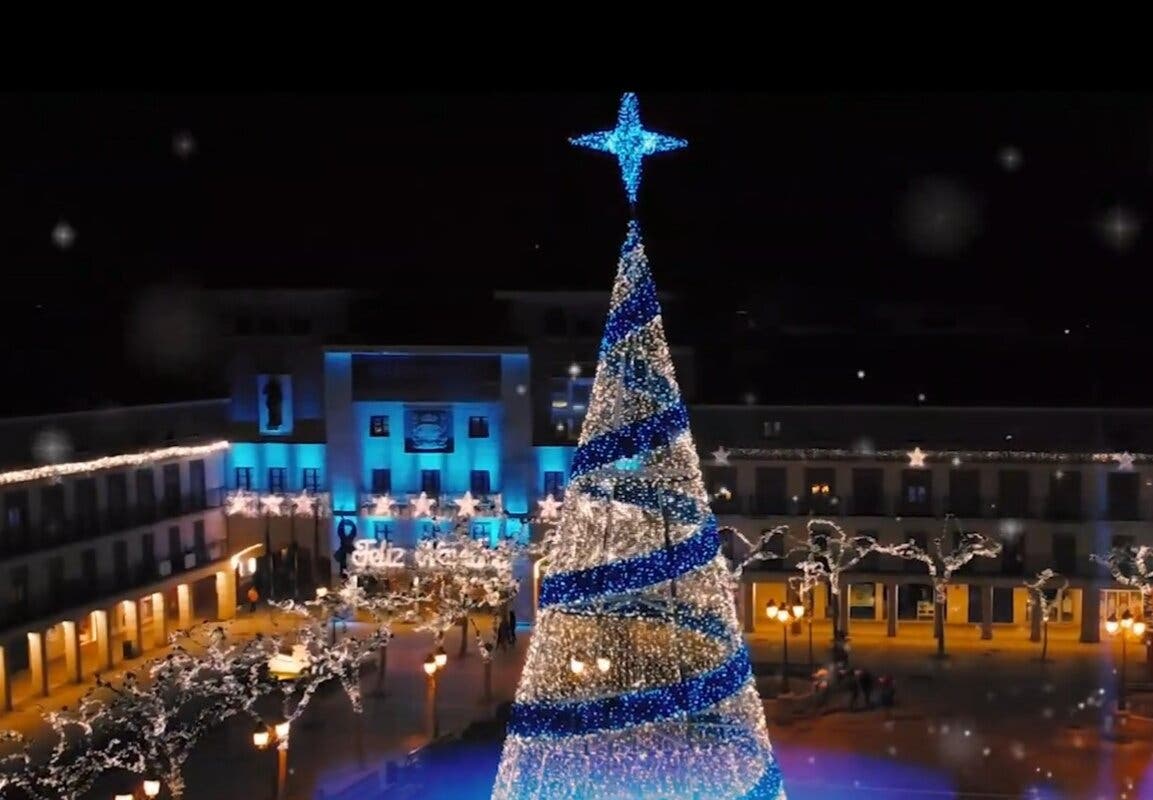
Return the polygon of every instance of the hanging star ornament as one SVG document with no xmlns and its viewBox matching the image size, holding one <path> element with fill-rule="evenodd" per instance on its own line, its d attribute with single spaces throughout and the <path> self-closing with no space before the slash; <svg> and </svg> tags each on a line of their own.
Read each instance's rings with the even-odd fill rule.
<svg viewBox="0 0 1153 800">
<path fill-rule="evenodd" d="M 466 493 L 456 501 L 458 517 L 467 518 L 474 517 L 477 513 L 477 506 L 479 501 L 471 495 L 471 491 L 466 491 Z"/>
<path fill-rule="evenodd" d="M 642 174 L 642 162 L 645 156 L 678 149 L 688 146 L 686 140 L 645 130 L 640 122 L 639 103 L 634 92 L 624 93 L 622 98 L 616 127 L 611 130 L 592 133 L 570 139 L 571 144 L 609 153 L 615 156 L 619 162 L 622 178 L 630 204 L 635 205 Z"/>
<path fill-rule="evenodd" d="M 561 503 L 554 498 L 550 493 L 542 499 L 537 501 L 540 509 L 540 516 L 542 520 L 552 520 L 558 518 Z"/>
<path fill-rule="evenodd" d="M 418 497 L 411 499 L 410 503 L 412 516 L 418 518 L 432 515 L 432 507 L 436 505 L 436 500 L 427 496 L 427 493 L 422 491 Z"/>
<path fill-rule="evenodd" d="M 231 516 L 252 516 L 252 511 L 254 504 L 255 498 L 253 494 L 244 490 L 239 490 L 228 495 L 226 501 L 226 515 Z"/>
<path fill-rule="evenodd" d="M 396 500 L 395 502 L 388 493 L 381 495 L 374 495 L 370 497 L 371 516 L 389 517 L 392 516 L 392 507 L 396 505 Z"/>
<path fill-rule="evenodd" d="M 729 466 L 729 461 L 730 451 L 722 445 L 716 450 L 711 453 L 713 457 L 715 466 Z"/>
<path fill-rule="evenodd" d="M 305 490 L 296 495 L 291 498 L 292 509 L 293 515 L 307 515 L 312 514 L 315 507 L 315 502 L 313 497 L 309 492 Z"/>
<path fill-rule="evenodd" d="M 909 460 L 909 466 L 913 468 L 923 468 L 925 465 L 926 454 L 917 445 L 914 450 L 907 453 Z"/>
</svg>

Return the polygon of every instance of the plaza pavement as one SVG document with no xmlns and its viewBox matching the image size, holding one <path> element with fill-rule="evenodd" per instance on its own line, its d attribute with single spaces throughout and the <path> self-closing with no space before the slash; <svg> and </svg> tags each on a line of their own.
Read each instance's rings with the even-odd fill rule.
<svg viewBox="0 0 1153 800">
<path fill-rule="evenodd" d="M 765 700 L 771 735 L 786 775 L 791 800 L 891 797 L 897 800 L 954 797 L 990 798 L 1027 796 L 1076 800 L 1153 797 L 1150 741 L 1134 736 L 1111 742 L 1100 735 L 1102 712 L 1095 704 L 1109 698 L 1116 684 L 1117 647 L 1109 644 L 1082 645 L 1068 637 L 1051 637 L 1048 663 L 1038 662 L 1039 645 L 1027 641 L 1027 633 L 984 641 L 961 625 L 948 631 L 949 658 L 936 660 L 931 636 L 890 639 L 861 625 L 851 637 L 853 663 L 896 678 L 898 705 L 889 719 L 881 710 L 847 712 L 845 697 L 834 698 L 825 714 L 786 718 L 776 700 Z M 431 636 L 401 628 L 389 648 L 386 697 L 374 696 L 376 661 L 365 669 L 364 764 L 370 769 L 399 758 L 429 740 L 425 677 L 421 665 L 431 646 Z M 291 734 L 289 798 L 312 799 L 318 787 L 336 788 L 362 774 L 354 742 L 355 717 L 342 690 L 335 683 L 320 691 Z M 237 718 L 207 737 L 187 765 L 188 800 L 270 797 L 276 754 L 253 750 L 251 722 Z M 458 730 L 491 712 L 493 704 L 480 705 L 483 666 L 470 635 L 468 656 L 458 659 L 459 628 L 447 635 L 448 665 L 439 682 L 441 731 Z M 493 661 L 493 689 L 496 703 L 512 697 L 530 633 L 521 631 L 515 652 L 498 652 Z M 781 662 L 780 635 L 763 632 L 750 636 L 750 646 L 767 697 L 776 693 L 774 673 Z M 0 719 L 0 727 L 33 732 L 39 720 L 32 700 Z M 231 627 L 238 636 L 276 629 L 276 616 L 263 611 L 237 619 Z M 807 630 L 788 641 L 793 675 L 807 673 Z M 107 776 L 90 796 L 103 799 L 122 789 L 124 776 Z M 73 703 L 84 687 L 61 686 L 54 691 L 51 706 Z M 1144 679 L 1144 652 L 1130 647 L 1130 680 Z M 819 663 L 827 651 L 828 631 L 814 631 L 815 656 Z M 805 691 L 805 678 L 796 677 L 792 689 Z M 135 667 L 143 659 L 131 659 L 117 668 Z"/>
</svg>

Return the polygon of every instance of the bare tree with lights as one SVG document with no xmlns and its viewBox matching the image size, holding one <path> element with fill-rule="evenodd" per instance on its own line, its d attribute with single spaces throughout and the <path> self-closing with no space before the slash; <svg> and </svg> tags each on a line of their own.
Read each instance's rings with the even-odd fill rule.
<svg viewBox="0 0 1153 800">
<path fill-rule="evenodd" d="M 843 587 L 842 576 L 858 564 L 879 546 L 873 537 L 862 535 L 852 535 L 834 521 L 816 518 L 807 521 L 805 538 L 795 542 L 787 556 L 800 555 L 795 567 L 801 572 L 796 583 L 807 594 L 822 583 L 828 586 L 833 616 L 834 640 L 838 641 L 843 637 L 845 622 L 842 618 L 840 597 Z"/>
<path fill-rule="evenodd" d="M 1068 580 L 1050 568 L 1046 568 L 1038 573 L 1032 581 L 1025 581 L 1024 584 L 1029 593 L 1031 608 L 1031 612 L 1040 623 L 1042 648 L 1040 658 L 1043 664 L 1047 659 L 1048 635 L 1049 623 L 1053 613 L 1059 612 L 1057 605 L 1059 601 L 1061 592 L 1068 587 Z M 1056 592 L 1056 599 L 1051 602 L 1048 597 L 1050 592 Z"/>
<path fill-rule="evenodd" d="M 937 642 L 937 656 L 943 658 L 945 654 L 945 620 L 949 586 L 954 575 L 974 558 L 996 558 L 1002 554 L 1002 543 L 976 531 L 963 531 L 956 516 L 946 515 L 941 536 L 934 539 L 930 548 L 924 548 L 913 541 L 892 545 L 879 545 L 874 549 L 884 554 L 925 564 L 934 589 L 935 620 L 934 625 Z M 952 548 L 947 550 L 944 544 L 945 538 L 951 538 Z"/>
<path fill-rule="evenodd" d="M 1124 586 L 1140 591 L 1144 605 L 1148 605 L 1153 597 L 1153 546 L 1142 545 L 1140 546 L 1116 546 L 1104 555 L 1091 554 L 1090 559 L 1108 569 L 1114 581 Z M 1146 631 L 1144 638 L 1147 660 L 1147 669 L 1153 678 L 1153 628 Z"/>
</svg>

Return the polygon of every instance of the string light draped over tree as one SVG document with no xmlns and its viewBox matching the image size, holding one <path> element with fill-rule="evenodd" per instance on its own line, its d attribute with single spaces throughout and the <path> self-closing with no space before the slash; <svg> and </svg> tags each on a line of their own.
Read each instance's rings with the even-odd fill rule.
<svg viewBox="0 0 1153 800">
<path fill-rule="evenodd" d="M 780 800 L 785 797 L 734 606 L 730 578 L 667 345 L 656 291 L 644 252 L 638 222 L 632 220 L 622 249 L 588 412 L 584 422 L 557 530 L 546 555 L 540 590 L 540 611 L 515 699 L 493 796 L 494 800 L 645 798 L 714 798 L 718 800 Z M 616 151 L 630 198 L 639 179 L 623 167 L 649 153 L 643 136 L 632 139 L 633 154 Z M 625 95 L 620 119 L 635 105 L 635 96 Z"/>
</svg>

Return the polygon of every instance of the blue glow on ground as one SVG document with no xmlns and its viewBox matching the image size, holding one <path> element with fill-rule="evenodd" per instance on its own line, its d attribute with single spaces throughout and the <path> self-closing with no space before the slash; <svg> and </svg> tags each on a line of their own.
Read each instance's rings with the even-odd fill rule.
<svg viewBox="0 0 1153 800">
<path fill-rule="evenodd" d="M 889 798 L 896 800 L 937 800 L 958 796 L 954 780 L 928 767 L 904 762 L 898 759 L 882 759 L 849 753 L 814 751 L 808 748 L 775 747 L 774 751 L 785 774 L 785 788 L 790 800 L 842 800 L 846 798 Z M 440 754 L 430 756 L 427 767 L 421 772 L 420 797 L 425 800 L 489 800 L 501 756 L 501 744 L 492 742 L 460 743 Z M 1064 796 L 1049 789 L 1029 796 L 1051 800 L 1067 800 Z"/>
</svg>

